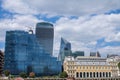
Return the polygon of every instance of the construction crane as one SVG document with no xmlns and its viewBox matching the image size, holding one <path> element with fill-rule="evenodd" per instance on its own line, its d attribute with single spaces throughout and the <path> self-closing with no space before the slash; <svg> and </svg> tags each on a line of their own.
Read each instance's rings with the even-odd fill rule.
<svg viewBox="0 0 120 80">
<path fill-rule="evenodd" d="M 29 34 L 33 34 L 34 32 L 32 31 L 36 28 L 30 26 L 26 26 L 27 30 L 29 33 Z"/>
</svg>

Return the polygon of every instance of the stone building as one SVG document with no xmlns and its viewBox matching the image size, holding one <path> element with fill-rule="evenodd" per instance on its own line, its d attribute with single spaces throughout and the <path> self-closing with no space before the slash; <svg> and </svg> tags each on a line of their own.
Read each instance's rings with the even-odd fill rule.
<svg viewBox="0 0 120 80">
<path fill-rule="evenodd" d="M 66 71 L 69 77 L 80 78 L 103 78 L 110 77 L 114 76 L 112 74 L 111 68 L 112 69 L 111 65 L 106 61 L 106 58 L 96 57 L 85 57 L 81 56 L 83 57 L 79 56 L 75 58 L 70 56 L 68 57 L 66 57 L 63 64 L 64 71 Z"/>
<path fill-rule="evenodd" d="M 111 66 L 112 68 L 112 75 L 115 77 L 120 76 L 120 69 L 118 67 L 118 63 L 120 63 L 120 56 L 116 55 L 117 56 L 111 56 L 107 58 L 107 63 L 108 61 Z"/>
</svg>

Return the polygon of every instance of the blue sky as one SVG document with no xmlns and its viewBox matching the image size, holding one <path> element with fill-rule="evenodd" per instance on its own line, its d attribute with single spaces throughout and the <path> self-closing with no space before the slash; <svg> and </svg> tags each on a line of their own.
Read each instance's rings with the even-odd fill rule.
<svg viewBox="0 0 120 80">
<path fill-rule="evenodd" d="M 55 33 L 54 46 L 54 57 L 55 55 L 56 57 L 59 52 L 60 42 L 60 38 L 62 37 L 71 42 L 72 46 L 72 50 L 73 52 L 77 50 L 84 51 L 88 57 L 90 51 L 99 51 L 104 58 L 107 54 L 120 54 L 120 4 L 119 6 L 120 0 L 48 0 L 36 0 L 32 1 L 28 0 L 0 0 L 0 47 L 4 52 L 5 42 L 5 32 L 9 30 L 28 30 L 28 27 L 32 27 L 34 29 L 37 22 L 40 22 L 45 21 L 50 22 L 54 24 Z"/>
</svg>

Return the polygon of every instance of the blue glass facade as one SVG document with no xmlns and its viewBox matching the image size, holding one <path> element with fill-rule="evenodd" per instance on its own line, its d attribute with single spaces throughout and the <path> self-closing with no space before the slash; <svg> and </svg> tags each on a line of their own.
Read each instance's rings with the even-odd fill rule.
<svg viewBox="0 0 120 80">
<path fill-rule="evenodd" d="M 59 74 L 57 73 L 61 72 L 61 62 L 56 60 L 58 59 L 54 57 L 52 57 L 49 53 L 48 54 L 36 38 L 37 37 L 33 34 L 29 34 L 28 32 L 22 31 L 7 31 L 6 34 L 5 52 L 5 60 L 4 69 L 6 70 L 10 70 L 11 74 L 13 74 L 17 75 L 21 72 L 27 72 L 25 73 L 35 72 L 35 74 L 39 76 L 42 75 L 48 75 Z"/>
<path fill-rule="evenodd" d="M 41 23 L 37 23 L 36 26 L 36 36 L 39 42 L 43 47 L 45 50 L 46 51 L 52 55 L 53 53 L 53 46 L 54 32 L 54 28 L 52 24 L 47 22 L 39 22 Z M 48 44 L 49 44 L 49 45 L 48 46 Z"/>
<path fill-rule="evenodd" d="M 84 51 L 76 51 L 72 53 L 72 55 L 75 59 L 77 56 L 84 56 Z"/>
<path fill-rule="evenodd" d="M 58 58 L 61 62 L 62 60 L 62 64 L 63 63 L 65 56 L 72 56 L 71 45 L 71 43 L 66 40 L 62 38 L 61 38 L 60 51 L 59 56 L 58 54 Z"/>
</svg>

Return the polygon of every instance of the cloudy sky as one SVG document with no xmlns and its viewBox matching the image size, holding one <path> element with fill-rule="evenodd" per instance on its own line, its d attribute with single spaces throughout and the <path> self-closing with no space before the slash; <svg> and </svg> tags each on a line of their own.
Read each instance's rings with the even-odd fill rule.
<svg viewBox="0 0 120 80">
<path fill-rule="evenodd" d="M 11 30 L 28 30 L 28 27 L 32 27 L 34 29 L 37 22 L 41 22 L 44 21 L 49 22 L 54 24 L 55 33 L 54 48 L 54 57 L 55 55 L 56 57 L 59 52 L 60 42 L 60 38 L 62 37 L 71 42 L 72 46 L 72 50 L 73 52 L 77 50 L 84 51 L 86 55 L 89 55 L 90 51 L 99 51 L 104 58 L 107 54 L 120 54 L 120 0 L 0 0 L 0 49 L 4 50 L 5 44 L 5 35 L 6 31 Z"/>
</svg>

